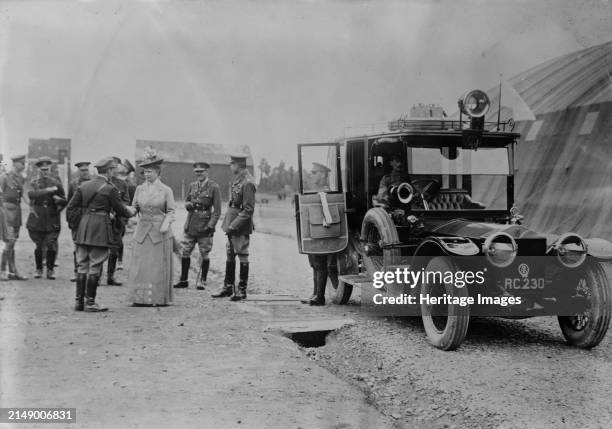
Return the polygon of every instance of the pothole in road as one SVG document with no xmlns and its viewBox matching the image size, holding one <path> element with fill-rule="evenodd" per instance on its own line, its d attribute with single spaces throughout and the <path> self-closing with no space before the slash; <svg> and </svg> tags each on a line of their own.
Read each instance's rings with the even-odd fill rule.
<svg viewBox="0 0 612 429">
<path fill-rule="evenodd" d="M 316 319 L 309 318 L 305 319 L 287 319 L 270 321 L 265 330 L 278 333 L 290 339 L 301 347 L 308 348 L 313 348 L 325 346 L 328 334 L 347 325 L 355 323 L 352 319 L 344 318 L 334 318 Z"/>
<path fill-rule="evenodd" d="M 312 348 L 321 347 L 325 345 L 327 336 L 331 331 L 327 330 L 325 331 L 310 331 L 304 332 L 284 333 L 285 336 L 289 338 L 300 346 L 306 348 Z"/>
</svg>

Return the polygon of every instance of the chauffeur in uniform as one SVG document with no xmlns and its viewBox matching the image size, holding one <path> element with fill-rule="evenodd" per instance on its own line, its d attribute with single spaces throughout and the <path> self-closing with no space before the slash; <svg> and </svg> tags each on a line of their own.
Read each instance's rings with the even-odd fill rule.
<svg viewBox="0 0 612 429">
<path fill-rule="evenodd" d="M 110 181 L 116 167 L 114 158 L 106 158 L 95 164 L 98 174 L 80 186 L 69 203 L 67 210 L 70 211 L 81 208 L 83 213 L 76 232 L 75 241 L 77 248 L 78 271 L 76 285 L 76 301 L 75 310 L 93 312 L 106 311 L 107 309 L 96 304 L 95 299 L 103 262 L 108 258 L 109 248 L 113 247 L 110 220 L 111 211 L 122 217 L 130 217 L 136 215 L 136 210 L 123 202 L 116 187 Z"/>
<path fill-rule="evenodd" d="M 404 182 L 410 183 L 410 177 L 403 167 L 403 162 L 400 154 L 392 154 L 390 161 L 390 165 L 393 169 L 390 173 L 383 176 L 380 182 L 376 198 L 378 203 L 386 207 L 389 207 L 389 191 L 393 186 L 397 186 Z"/>
<path fill-rule="evenodd" d="M 308 254 L 309 264 L 313 270 L 313 294 L 308 298 L 300 300 L 302 303 L 317 306 L 325 305 L 325 291 L 328 277 L 334 286 L 338 287 L 337 255 L 333 253 L 327 254 Z M 330 192 L 329 179 L 329 173 L 331 169 L 324 165 L 313 161 L 313 166 L 311 170 L 311 175 L 313 178 L 313 185 L 310 191 L 321 192 Z"/>
<path fill-rule="evenodd" d="M 0 177 L 0 205 L 3 204 L 4 208 L 7 225 L 7 244 L 5 249 L 2 253 L 1 262 L 0 280 L 28 280 L 19 274 L 16 267 L 15 256 L 15 243 L 19 235 L 19 231 L 22 223 L 21 202 L 25 180 L 22 174 L 25 168 L 25 155 L 12 157 L 13 169 Z"/>
<path fill-rule="evenodd" d="M 68 201 L 70 201 L 74 195 L 79 186 L 86 181 L 90 180 L 91 176 L 89 170 L 89 166 L 92 162 L 86 161 L 76 162 L 75 165 L 78 169 L 76 177 L 69 183 L 68 192 Z M 77 273 L 76 246 L 75 244 L 75 250 L 73 251 L 74 277 L 69 280 L 72 282 L 76 281 Z M 71 231 L 72 235 L 73 243 L 75 238 L 76 233 L 76 229 Z"/>
<path fill-rule="evenodd" d="M 235 178 L 231 186 L 231 191 L 229 207 L 225 215 L 222 227 L 228 238 L 226 249 L 227 258 L 224 284 L 217 293 L 211 296 L 216 298 L 230 296 L 232 301 L 238 301 L 246 299 L 246 293 L 249 269 L 249 263 L 248 259 L 250 235 L 254 229 L 252 218 L 255 205 L 255 194 L 256 190 L 253 179 L 246 167 L 246 156 L 231 156 L 230 167 Z M 237 254 L 240 262 L 239 283 L 236 288 L 235 283 L 235 258 Z"/>
<path fill-rule="evenodd" d="M 41 157 L 35 164 L 39 169 L 39 174 L 31 182 L 31 190 L 27 193 L 30 200 L 31 210 L 26 223 L 30 238 L 36 244 L 35 255 L 36 273 L 34 278 L 41 278 L 43 269 L 43 255 L 46 251 L 47 279 L 55 280 L 54 268 L 58 247 L 57 241 L 60 230 L 60 212 L 66 205 L 65 193 L 60 181 L 51 175 L 52 160 L 48 157 Z"/>
<path fill-rule="evenodd" d="M 213 237 L 216 224 L 219 219 L 221 211 L 221 198 L 219 185 L 208 177 L 209 164 L 205 162 L 198 162 L 193 165 L 197 180 L 189 185 L 185 202 L 185 207 L 188 212 L 188 216 L 184 228 L 184 238 L 181 244 L 181 274 L 180 281 L 173 286 L 177 288 L 188 288 L 188 276 L 191 260 L 190 256 L 197 242 L 201 258 L 201 277 L 197 281 L 197 290 L 204 290 L 210 264 L 209 255 L 213 245 Z"/>
</svg>

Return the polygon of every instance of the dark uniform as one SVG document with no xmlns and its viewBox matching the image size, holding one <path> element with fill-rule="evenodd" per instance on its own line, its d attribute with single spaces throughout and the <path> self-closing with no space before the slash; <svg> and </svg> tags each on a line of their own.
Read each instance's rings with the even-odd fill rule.
<svg viewBox="0 0 612 429">
<path fill-rule="evenodd" d="M 81 184 L 91 179 L 91 177 L 88 170 L 85 170 L 85 167 L 87 167 L 92 163 L 84 161 L 75 163 L 75 167 L 79 168 L 79 172 L 78 176 L 69 183 L 68 190 L 68 201 L 70 201 L 76 192 L 76 191 Z M 70 281 L 76 281 L 77 270 L 76 249 L 76 243 L 74 252 L 73 250 L 74 276 Z M 71 231 L 72 235 L 73 243 L 76 235 L 76 228 Z"/>
<path fill-rule="evenodd" d="M 122 283 L 114 279 L 114 275 L 119 257 L 123 255 L 123 237 L 125 234 L 127 222 L 127 218 L 113 212 L 112 215 L 112 230 L 114 246 L 110 248 L 107 269 L 107 285 L 112 285 L 121 286 Z M 124 204 L 129 205 L 131 200 L 129 196 L 127 183 L 122 179 L 113 175 L 110 180 L 110 181 L 118 191 L 120 199 Z"/>
<path fill-rule="evenodd" d="M 188 287 L 188 274 L 191 260 L 190 256 L 197 242 L 201 258 L 201 275 L 197 289 L 204 290 L 210 263 L 209 254 L 212 249 L 214 232 L 221 213 L 221 196 L 218 184 L 205 176 L 210 166 L 204 162 L 194 163 L 194 172 L 201 176 L 202 180 L 197 180 L 189 185 L 185 202 L 185 206 L 188 212 L 188 216 L 184 226 L 184 238 L 181 244 L 181 274 L 180 281 L 173 287 Z"/>
<path fill-rule="evenodd" d="M 46 253 L 47 279 L 55 279 L 54 272 L 54 267 L 58 246 L 57 241 L 60 230 L 60 212 L 66 205 L 65 193 L 61 182 L 47 173 L 43 175 L 42 171 L 48 170 L 52 162 L 49 157 L 43 157 L 35 164 L 42 170 L 37 177 L 32 180 L 30 185 L 31 189 L 28 193 L 30 201 L 31 210 L 26 223 L 30 238 L 36 244 L 35 255 L 36 273 L 35 278 L 41 278 L 43 268 L 43 253 Z"/>
<path fill-rule="evenodd" d="M 121 200 L 117 189 L 106 176 L 97 175 L 80 186 L 71 200 L 68 206 L 69 211 L 82 207 L 83 214 L 76 232 L 75 239 L 77 251 L 78 270 L 76 292 L 76 310 L 101 311 L 106 310 L 94 304 L 103 262 L 108 258 L 109 249 L 115 245 L 110 218 L 111 211 L 122 217 L 130 217 L 135 214 L 135 210 L 131 209 Z M 107 158 L 95 164 L 99 173 L 103 174 L 115 166 L 113 158 Z"/>
<path fill-rule="evenodd" d="M 14 169 L 0 177 L 0 204 L 4 209 L 4 214 L 6 225 L 6 238 L 7 244 L 5 249 L 2 253 L 1 268 L 2 276 L 0 279 L 15 280 L 27 280 L 27 278 L 20 276 L 16 268 L 15 255 L 15 245 L 22 222 L 21 202 L 25 180 L 21 173 Z M 14 164 L 20 163 L 22 168 L 25 164 L 25 155 L 11 158 Z"/>
<path fill-rule="evenodd" d="M 309 254 L 308 257 L 309 264 L 313 270 L 313 292 L 311 297 L 301 300 L 302 303 L 313 305 L 325 305 L 325 291 L 328 277 L 332 283 L 336 288 L 338 284 L 337 256 L 334 252 L 328 254 Z M 331 170 L 326 166 L 319 163 L 313 162 L 311 173 L 314 178 L 314 182 L 311 190 L 318 192 L 328 192 L 331 190 L 329 186 L 328 175 Z"/>
<path fill-rule="evenodd" d="M 231 296 L 231 300 L 236 301 L 245 299 L 247 286 L 249 267 L 248 259 L 250 235 L 255 228 L 252 220 L 255 204 L 255 196 L 256 188 L 252 177 L 246 168 L 246 157 L 240 156 L 232 156 L 230 163 L 236 176 L 231 186 L 231 192 L 228 210 L 225 215 L 222 227 L 228 238 L 226 249 L 227 258 L 225 278 L 222 288 L 213 297 Z M 235 277 L 235 259 L 237 255 L 240 262 L 240 281 L 238 287 L 234 287 Z"/>
</svg>

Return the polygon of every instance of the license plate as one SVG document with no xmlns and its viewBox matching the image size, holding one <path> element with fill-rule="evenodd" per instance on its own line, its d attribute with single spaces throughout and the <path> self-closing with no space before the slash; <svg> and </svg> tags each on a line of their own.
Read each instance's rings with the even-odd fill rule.
<svg viewBox="0 0 612 429">
<path fill-rule="evenodd" d="M 545 288 L 545 278 L 525 278 L 521 277 L 519 278 L 504 278 L 503 285 L 504 289 L 509 290 L 540 290 Z"/>
</svg>

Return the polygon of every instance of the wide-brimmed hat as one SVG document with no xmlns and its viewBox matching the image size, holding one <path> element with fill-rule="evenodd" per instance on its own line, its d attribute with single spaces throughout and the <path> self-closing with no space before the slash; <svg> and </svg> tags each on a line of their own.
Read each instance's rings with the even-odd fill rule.
<svg viewBox="0 0 612 429">
<path fill-rule="evenodd" d="M 163 158 L 160 158 L 156 156 L 155 156 L 143 160 L 143 161 L 140 165 L 141 168 L 146 168 L 155 166 L 160 165 L 163 163 Z"/>
<path fill-rule="evenodd" d="M 79 161 L 81 162 L 76 162 L 74 165 L 78 168 L 82 167 L 83 166 L 88 166 L 92 163 L 89 161 Z"/>
</svg>

